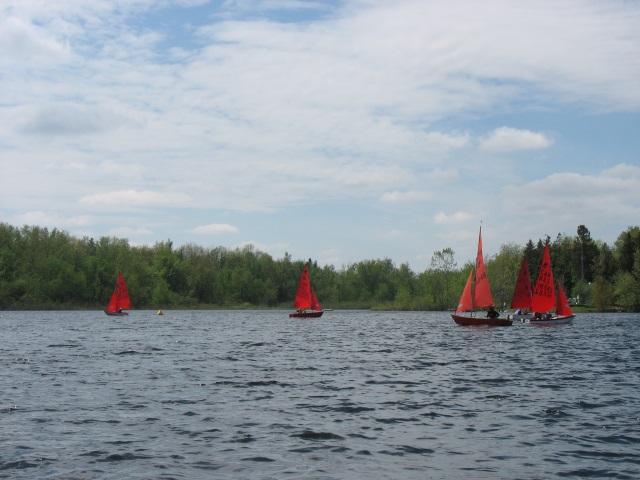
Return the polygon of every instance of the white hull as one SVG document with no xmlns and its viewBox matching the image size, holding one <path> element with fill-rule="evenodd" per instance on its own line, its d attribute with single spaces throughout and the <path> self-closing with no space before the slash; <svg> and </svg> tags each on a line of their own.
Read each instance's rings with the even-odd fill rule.
<svg viewBox="0 0 640 480">
<path fill-rule="evenodd" d="M 574 314 L 569 316 L 555 316 L 548 319 L 538 319 L 532 318 L 524 321 L 524 323 L 543 325 L 567 324 L 572 322 L 575 316 Z"/>
</svg>

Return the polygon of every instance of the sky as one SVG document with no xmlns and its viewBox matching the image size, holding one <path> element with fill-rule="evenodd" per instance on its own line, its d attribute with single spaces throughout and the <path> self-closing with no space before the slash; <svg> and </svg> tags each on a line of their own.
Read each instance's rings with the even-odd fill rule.
<svg viewBox="0 0 640 480">
<path fill-rule="evenodd" d="M 429 267 L 434 253 L 451 247 L 459 268 L 474 258 L 481 224 L 485 256 L 495 255 L 503 244 L 575 234 L 579 225 L 586 225 L 592 238 L 612 245 L 621 232 L 640 223 L 640 2 L 629 0 L 451 0 L 1 0 L 0 15 L 0 221 L 16 226 L 31 225 L 62 229 L 79 238 L 110 236 L 128 239 L 131 245 L 152 245 L 159 241 L 236 249 L 249 244 L 279 260 L 287 253 L 295 260 L 309 259 L 338 268 L 364 260 L 389 259 L 420 273 Z"/>
</svg>

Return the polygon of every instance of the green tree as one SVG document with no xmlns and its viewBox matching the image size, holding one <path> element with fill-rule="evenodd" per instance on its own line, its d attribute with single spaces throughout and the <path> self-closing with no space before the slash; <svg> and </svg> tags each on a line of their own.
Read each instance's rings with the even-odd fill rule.
<svg viewBox="0 0 640 480">
<path fill-rule="evenodd" d="M 394 301 L 395 308 L 399 310 L 409 310 L 413 308 L 420 308 L 420 306 L 415 299 L 415 286 L 416 280 L 415 275 L 407 263 L 403 263 L 397 270 L 394 277 L 395 281 L 395 289 L 396 293 Z"/>
<path fill-rule="evenodd" d="M 134 308 L 208 305 L 291 306 L 304 263 L 309 265 L 312 283 L 323 306 L 330 302 L 332 307 L 418 309 L 440 309 L 454 307 L 473 264 L 469 261 L 461 270 L 456 267 L 451 248 L 434 253 L 430 268 L 416 276 L 406 263 L 396 267 L 390 259 L 364 260 L 337 269 L 330 265 L 320 267 L 316 260 L 293 260 L 289 254 L 277 260 L 249 245 L 234 250 L 218 247 L 207 249 L 191 243 L 175 249 L 171 240 L 150 246 L 130 246 L 128 240 L 113 237 L 77 238 L 62 230 L 31 226 L 16 227 L 0 222 L 0 308 L 67 308 L 75 306 L 104 307 L 112 292 L 117 272 L 121 271 L 127 280 Z M 620 234 L 612 249 L 602 242 L 593 241 L 587 228 L 580 224 L 575 237 L 558 235 L 550 248 L 555 276 L 562 281 L 568 295 L 590 296 L 598 309 L 608 308 L 615 303 L 626 310 L 640 310 L 640 227 L 630 227 Z M 522 254 L 520 247 L 507 243 L 486 263 L 496 304 L 509 303 Z M 535 279 L 545 243 L 529 240 L 523 250 Z"/>
<path fill-rule="evenodd" d="M 577 229 L 577 240 L 575 243 L 575 252 L 574 257 L 579 268 L 579 276 L 574 274 L 574 278 L 578 278 L 586 282 L 592 282 L 594 277 L 594 264 L 599 253 L 598 247 L 596 243 L 591 237 L 590 233 L 586 226 L 580 225 Z"/>
<path fill-rule="evenodd" d="M 163 301 L 165 304 L 174 305 L 181 303 L 191 303 L 189 299 L 190 287 L 189 289 L 190 265 L 185 259 L 185 251 L 180 249 L 176 251 L 173 250 L 173 244 L 170 239 L 165 242 L 157 242 L 154 248 L 155 252 L 153 268 L 156 279 L 156 285 L 153 296 L 155 303 L 160 307 Z"/>
<path fill-rule="evenodd" d="M 615 258 L 613 252 L 606 243 L 601 243 L 599 247 L 599 252 L 593 263 L 594 277 L 601 277 L 610 282 L 614 277 L 618 270 Z"/>
<path fill-rule="evenodd" d="M 491 259 L 487 263 L 487 273 L 490 280 L 491 288 L 495 303 L 499 308 L 510 305 L 515 286 L 522 261 L 523 253 L 523 248 L 514 243 L 502 244 L 498 253 Z"/>
<path fill-rule="evenodd" d="M 615 283 L 614 292 L 617 304 L 627 312 L 634 312 L 640 310 L 640 291 L 638 287 L 638 282 L 632 274 L 627 272 L 624 272 L 620 274 Z"/>
<path fill-rule="evenodd" d="M 635 252 L 640 246 L 640 226 L 629 227 L 629 228 L 620 234 L 615 242 L 615 247 L 616 257 L 620 272 L 631 272 L 633 269 Z"/>
<path fill-rule="evenodd" d="M 576 251 L 574 238 L 558 234 L 557 238 L 550 246 L 550 254 L 554 277 L 554 281 L 560 281 L 564 289 L 567 296 L 571 296 L 576 278 L 580 278 L 579 270 L 576 270 L 575 266 L 580 264 L 573 261 Z"/>
<path fill-rule="evenodd" d="M 613 292 L 613 286 L 607 282 L 607 280 L 602 276 L 596 276 L 592 285 L 592 291 L 591 289 L 593 303 L 596 309 L 601 312 L 608 310 L 609 306 L 613 304 L 614 299 Z"/>
<path fill-rule="evenodd" d="M 434 297 L 436 304 L 436 309 L 445 310 L 452 307 L 455 302 L 453 293 L 451 289 L 452 278 L 457 264 L 455 261 L 455 252 L 450 248 L 446 248 L 440 251 L 436 251 L 431 258 L 430 269 L 431 276 L 433 280 L 431 283 L 431 288 L 434 293 Z"/>
</svg>

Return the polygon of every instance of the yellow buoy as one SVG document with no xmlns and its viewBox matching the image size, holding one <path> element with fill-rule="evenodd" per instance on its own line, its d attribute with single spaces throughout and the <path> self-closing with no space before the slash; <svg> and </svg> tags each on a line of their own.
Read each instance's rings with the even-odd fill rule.
<svg viewBox="0 0 640 480">
<path fill-rule="evenodd" d="M 163 313 L 161 309 L 159 310 L 158 311 L 157 315 L 163 315 Z"/>
</svg>

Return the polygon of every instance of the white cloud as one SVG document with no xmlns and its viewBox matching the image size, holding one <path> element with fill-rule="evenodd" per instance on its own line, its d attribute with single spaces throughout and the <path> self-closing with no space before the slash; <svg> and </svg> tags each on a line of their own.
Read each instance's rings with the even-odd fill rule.
<svg viewBox="0 0 640 480">
<path fill-rule="evenodd" d="M 239 233 L 239 229 L 235 226 L 228 224 L 210 224 L 196 227 L 190 230 L 191 233 L 207 235 L 214 235 L 230 233 Z"/>
<path fill-rule="evenodd" d="M 624 164 L 619 164 L 612 167 L 603 171 L 602 174 L 603 177 L 609 177 L 615 179 L 626 179 L 631 182 L 637 181 L 640 177 L 640 167 L 622 163 Z"/>
<path fill-rule="evenodd" d="M 73 171 L 85 171 L 89 168 L 87 164 L 80 162 L 70 162 L 63 166 L 63 168 Z"/>
<path fill-rule="evenodd" d="M 109 230 L 109 235 L 118 237 L 125 238 L 140 236 L 147 236 L 153 234 L 153 232 L 147 228 L 141 227 L 142 228 L 121 227 L 117 227 Z"/>
<path fill-rule="evenodd" d="M 223 217 L 235 221 L 234 213 L 277 216 L 280 222 L 263 229 L 242 225 L 242 233 L 271 247 L 284 240 L 288 249 L 310 257 L 309 236 L 294 240 L 286 232 L 297 232 L 301 211 L 311 219 L 319 206 L 334 206 L 323 216 L 343 225 L 338 246 L 336 229 L 324 228 L 313 235 L 317 252 L 334 245 L 347 262 L 366 252 L 360 240 L 367 226 L 382 221 L 385 226 L 367 237 L 375 256 L 383 255 L 390 242 L 380 232 L 415 232 L 430 220 L 433 229 L 424 241 L 405 240 L 396 256 L 415 258 L 414 249 L 431 250 L 432 241 L 462 241 L 463 223 L 472 217 L 506 225 L 503 239 L 514 240 L 516 222 L 532 218 L 545 225 L 557 215 L 534 209 L 538 190 L 564 203 L 553 208 L 567 214 L 567 224 L 589 214 L 587 188 L 604 189 L 609 178 L 615 214 L 637 214 L 633 166 L 618 166 L 597 176 L 585 174 L 607 161 L 633 163 L 635 140 L 623 127 L 614 146 L 598 142 L 604 112 L 628 112 L 627 125 L 636 123 L 640 106 L 640 61 L 638 56 L 640 8 L 637 2 L 578 2 L 489 0 L 481 2 L 354 1 L 340 2 L 233 2 L 121 0 L 72 1 L 6 0 L 0 4 L 0 148 L 2 207 L 6 217 L 32 219 L 29 224 L 89 217 L 96 236 L 115 229 L 189 241 L 189 228 Z M 516 165 L 491 153 L 544 149 L 548 161 Z M 530 112 L 551 112 L 572 125 L 569 135 L 563 120 L 540 126 L 545 114 L 528 123 Z M 503 183 L 523 182 L 522 178 L 546 180 L 507 189 L 507 204 L 500 204 Z M 523 126 L 497 129 L 478 141 L 470 132 L 487 132 L 497 124 Z M 489 175 L 495 187 L 489 195 L 483 187 Z M 416 202 L 423 220 L 418 220 L 410 202 Z M 400 204 L 392 216 L 379 211 Z M 625 226 L 637 222 L 633 216 L 620 220 Z M 552 176 L 558 164 L 568 173 Z M 197 9 L 181 9 L 179 5 L 203 5 Z M 461 231 L 445 238 L 453 227 Z M 478 145 L 487 153 L 471 150 Z"/>
<path fill-rule="evenodd" d="M 457 212 L 453 214 L 448 215 L 442 212 L 440 212 L 435 215 L 434 222 L 437 224 L 454 224 L 459 223 L 466 222 L 472 218 L 471 214 L 467 212 Z"/>
<path fill-rule="evenodd" d="M 629 225 L 636 224 L 640 214 L 640 167 L 623 164 L 619 164 L 598 174 L 588 175 L 573 172 L 553 173 L 544 178 L 521 185 L 511 185 L 504 188 L 503 195 L 503 209 L 506 214 L 519 215 L 534 224 L 544 221 L 549 235 L 555 232 L 564 233 L 568 229 L 574 230 L 577 225 L 593 223 L 602 226 L 628 218 Z"/>
<path fill-rule="evenodd" d="M 381 203 L 404 203 L 423 202 L 428 200 L 431 198 L 431 194 L 429 192 L 419 191 L 408 191 L 404 192 L 395 191 L 391 192 L 387 192 L 382 195 L 380 199 Z"/>
<path fill-rule="evenodd" d="M 335 175 L 332 179 L 348 188 L 364 188 L 367 190 L 378 189 L 400 184 L 411 183 L 412 180 L 410 172 L 397 166 L 375 166 L 357 163 L 355 164 L 347 165 L 336 170 Z"/>
<path fill-rule="evenodd" d="M 543 134 L 534 132 L 527 130 L 523 130 L 506 127 L 502 127 L 495 130 L 480 140 L 480 146 L 483 150 L 495 152 L 508 152 L 526 150 L 531 150 L 548 148 L 553 144 L 552 140 L 548 138 Z"/>
<path fill-rule="evenodd" d="M 454 150 L 459 149 L 469 144 L 471 136 L 467 133 L 459 134 L 454 133 L 450 134 L 439 132 L 428 132 L 426 136 L 428 148 L 435 150 Z"/>
<path fill-rule="evenodd" d="M 65 216 L 56 213 L 41 211 L 30 211 L 16 215 L 13 219 L 16 225 L 37 225 L 42 226 L 63 228 L 72 227 L 92 225 L 96 222 L 96 218 L 90 215 Z"/>
<path fill-rule="evenodd" d="M 38 107 L 36 111 L 30 112 L 28 117 L 17 119 L 22 131 L 29 134 L 58 135 L 78 135 L 103 132 L 120 127 L 130 126 L 134 123 L 120 115 L 98 107 L 81 105 L 65 104 L 54 104 L 43 107 Z"/>
<path fill-rule="evenodd" d="M 386 238 L 391 239 L 402 238 L 400 237 L 406 236 L 406 232 L 405 232 L 401 230 L 392 230 L 390 231 L 384 232 L 383 236 Z"/>
<path fill-rule="evenodd" d="M 453 183 L 459 179 L 460 175 L 458 170 L 454 169 L 444 169 L 438 168 L 425 174 L 425 177 L 429 180 L 440 184 Z"/>
<path fill-rule="evenodd" d="M 5 16 L 0 14 L 0 65 L 8 65 L 12 63 L 36 62 L 41 65 L 49 66 L 53 63 L 69 60 L 70 52 L 68 46 L 56 39 L 54 34 L 48 31 L 42 26 L 38 26 L 31 22 L 11 15 Z"/>
<path fill-rule="evenodd" d="M 95 207 L 97 206 L 106 208 L 111 207 L 128 207 L 126 208 L 157 206 L 179 206 L 187 202 L 189 198 L 187 194 L 166 192 L 158 192 L 146 190 L 141 191 L 133 190 L 121 190 L 111 192 L 89 195 L 80 198 L 79 203 L 83 205 Z"/>
</svg>

